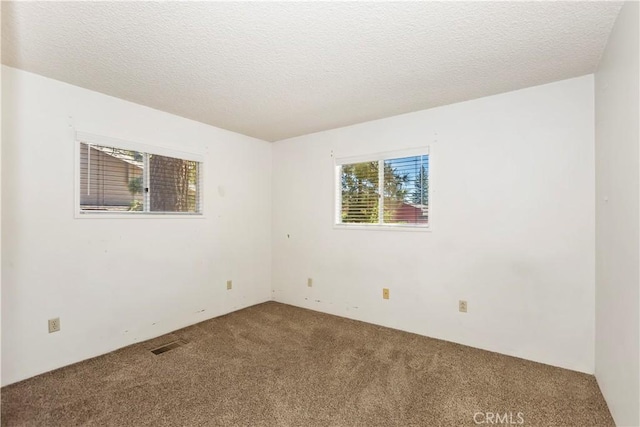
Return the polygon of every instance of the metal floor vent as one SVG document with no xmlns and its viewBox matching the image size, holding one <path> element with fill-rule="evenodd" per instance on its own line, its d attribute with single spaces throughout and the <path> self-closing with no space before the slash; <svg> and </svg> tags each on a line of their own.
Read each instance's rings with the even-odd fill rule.
<svg viewBox="0 0 640 427">
<path fill-rule="evenodd" d="M 182 346 L 187 343 L 186 341 L 182 340 L 178 340 L 167 344 L 150 351 L 156 355 L 158 355 Z"/>
</svg>

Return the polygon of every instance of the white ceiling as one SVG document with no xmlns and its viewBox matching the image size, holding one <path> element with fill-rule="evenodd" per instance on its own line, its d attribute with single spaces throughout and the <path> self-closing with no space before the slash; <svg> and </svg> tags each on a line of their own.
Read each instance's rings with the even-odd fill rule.
<svg viewBox="0 0 640 427">
<path fill-rule="evenodd" d="M 2 63 L 247 135 L 271 141 L 494 94 L 594 72 L 622 2 L 188 2 L 2 2 Z"/>
</svg>

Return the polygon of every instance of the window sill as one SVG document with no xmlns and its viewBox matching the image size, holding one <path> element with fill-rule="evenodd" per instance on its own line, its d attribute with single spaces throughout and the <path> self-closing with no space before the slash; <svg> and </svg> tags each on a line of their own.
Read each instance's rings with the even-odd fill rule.
<svg viewBox="0 0 640 427">
<path fill-rule="evenodd" d="M 135 212 L 123 213 L 104 211 L 93 211 L 89 212 L 83 211 L 76 211 L 75 216 L 76 219 L 131 219 L 135 218 L 140 219 L 160 218 L 167 219 L 183 219 L 187 218 L 200 219 L 205 219 L 205 216 L 201 213 L 163 213 L 159 212 L 155 213 L 151 212 Z"/>
<path fill-rule="evenodd" d="M 337 230 L 358 230 L 381 231 L 425 232 L 429 232 L 432 231 L 430 225 L 422 226 L 407 225 L 395 224 L 385 224 L 381 225 L 375 224 L 334 224 L 333 228 Z"/>
</svg>

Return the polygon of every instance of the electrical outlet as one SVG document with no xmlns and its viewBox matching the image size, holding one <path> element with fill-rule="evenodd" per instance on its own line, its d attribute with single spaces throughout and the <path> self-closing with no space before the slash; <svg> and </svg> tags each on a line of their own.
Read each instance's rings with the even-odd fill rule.
<svg viewBox="0 0 640 427">
<path fill-rule="evenodd" d="M 463 300 L 459 300 L 459 312 L 466 313 L 467 311 L 467 301 Z"/>
<path fill-rule="evenodd" d="M 312 278 L 308 278 L 307 282 L 307 286 L 310 287 L 314 286 L 313 285 L 313 281 Z"/>
<path fill-rule="evenodd" d="M 227 290 L 231 290 L 233 285 L 232 284 L 232 280 L 227 280 L 226 284 L 227 286 Z"/>
<path fill-rule="evenodd" d="M 388 301 L 389 297 L 389 289 L 387 288 L 383 288 L 383 299 L 387 299 Z"/>
<path fill-rule="evenodd" d="M 55 318 L 53 319 L 49 319 L 48 322 L 48 329 L 49 333 L 57 332 L 60 331 L 60 320 L 59 318 Z"/>
</svg>

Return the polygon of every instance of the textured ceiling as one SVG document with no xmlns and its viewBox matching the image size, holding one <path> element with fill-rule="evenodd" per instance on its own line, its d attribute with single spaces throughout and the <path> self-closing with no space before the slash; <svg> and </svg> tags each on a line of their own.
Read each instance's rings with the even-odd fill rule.
<svg viewBox="0 0 640 427">
<path fill-rule="evenodd" d="M 271 141 L 517 89 L 594 72 L 622 3 L 618 2 L 234 2 L 2 2 L 2 63 L 236 132 Z"/>
</svg>

